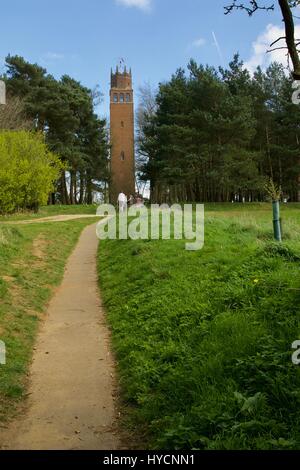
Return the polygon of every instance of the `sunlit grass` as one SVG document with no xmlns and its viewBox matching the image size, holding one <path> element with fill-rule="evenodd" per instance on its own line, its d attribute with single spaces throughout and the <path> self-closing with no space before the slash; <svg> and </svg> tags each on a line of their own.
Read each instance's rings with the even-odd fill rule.
<svg viewBox="0 0 300 470">
<path fill-rule="evenodd" d="M 136 438 L 154 448 L 243 449 L 300 449 L 300 370 L 291 363 L 291 343 L 300 337 L 299 325 L 300 311 L 300 204 L 282 207 L 284 241 L 282 245 L 273 242 L 272 209 L 270 204 L 248 205 L 228 205 L 210 205 L 206 207 L 205 245 L 203 251 L 189 252 L 184 249 L 185 241 L 164 240 L 160 241 L 101 241 L 99 251 L 99 274 L 102 293 L 112 331 L 114 346 L 118 360 L 126 425 L 130 427 Z"/>
</svg>

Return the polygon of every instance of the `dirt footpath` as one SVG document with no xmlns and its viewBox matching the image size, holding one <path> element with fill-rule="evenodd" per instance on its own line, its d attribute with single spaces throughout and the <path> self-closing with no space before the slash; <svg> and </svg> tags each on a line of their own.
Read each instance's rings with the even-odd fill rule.
<svg viewBox="0 0 300 470">
<path fill-rule="evenodd" d="M 35 224 L 39 223 L 52 222 L 61 222 L 73 220 L 92 218 L 99 218 L 101 217 L 95 214 L 62 214 L 60 215 L 51 216 L 39 218 L 35 218 L 24 220 L 5 221 L 1 224 L 20 225 Z"/>
<path fill-rule="evenodd" d="M 117 450 L 120 446 L 117 428 L 117 416 L 114 397 L 116 393 L 114 378 L 114 364 L 109 349 L 109 333 L 105 323 L 97 284 L 96 255 L 98 242 L 95 232 L 95 224 L 84 229 L 78 243 L 67 264 L 63 282 L 50 302 L 46 319 L 39 333 L 30 374 L 29 398 L 25 413 L 17 418 L 0 436 L 1 449 L 90 449 L 95 450 L 108 449 Z"/>
</svg>

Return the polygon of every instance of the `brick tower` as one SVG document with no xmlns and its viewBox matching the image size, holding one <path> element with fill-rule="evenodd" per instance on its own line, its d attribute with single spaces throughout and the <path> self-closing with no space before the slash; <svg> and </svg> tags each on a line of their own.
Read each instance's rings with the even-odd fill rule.
<svg viewBox="0 0 300 470">
<path fill-rule="evenodd" d="M 134 150 L 134 110 L 133 97 L 132 78 L 131 69 L 128 73 L 125 66 L 122 72 L 117 67 L 115 73 L 111 72 L 110 109 L 110 132 L 111 154 L 111 170 L 110 203 L 117 203 L 118 193 L 123 192 L 128 196 L 135 193 L 135 173 Z"/>
</svg>

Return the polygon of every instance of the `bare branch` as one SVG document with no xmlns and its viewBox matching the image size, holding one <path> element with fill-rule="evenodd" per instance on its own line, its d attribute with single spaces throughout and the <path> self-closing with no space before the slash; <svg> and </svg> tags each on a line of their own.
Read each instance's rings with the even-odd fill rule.
<svg viewBox="0 0 300 470">
<path fill-rule="evenodd" d="M 272 4 L 268 6 L 261 6 L 257 0 L 250 0 L 249 5 L 249 6 L 244 5 L 246 4 L 240 3 L 242 4 L 237 4 L 237 0 L 233 0 L 233 2 L 229 5 L 224 7 L 225 11 L 225 15 L 229 14 L 234 10 L 244 10 L 249 14 L 247 15 L 252 16 L 255 12 L 259 10 L 272 11 L 274 10 L 274 4 Z"/>
<path fill-rule="evenodd" d="M 270 44 L 270 48 L 271 47 L 281 40 L 286 40 L 286 39 L 285 35 L 284 37 L 281 37 L 275 40 L 275 41 Z"/>
<path fill-rule="evenodd" d="M 8 97 L 6 105 L 0 105 L 0 130 L 28 130 L 32 128 L 34 124 L 30 120 L 26 118 L 23 101 L 17 97 Z"/>
<path fill-rule="evenodd" d="M 295 30 L 294 17 L 292 9 L 300 5 L 300 0 L 278 0 L 278 4 L 282 14 L 285 28 L 285 37 L 280 38 L 271 44 L 271 47 L 282 39 L 285 39 L 287 45 L 288 51 L 293 67 L 292 74 L 295 80 L 300 80 L 300 61 L 299 52 L 297 49 L 297 41 L 295 38 Z M 251 17 L 257 10 L 274 11 L 274 4 L 265 5 L 261 4 L 262 0 L 249 0 L 248 4 L 242 3 L 237 3 L 238 0 L 232 0 L 232 3 L 224 8 L 226 16 L 234 10 L 245 10 Z M 278 50 L 278 48 L 272 50 Z"/>
<path fill-rule="evenodd" d="M 292 14 L 291 7 L 288 0 L 278 0 L 279 5 L 282 13 L 285 26 L 286 40 L 290 57 L 293 64 L 293 76 L 295 80 L 300 80 L 300 61 L 298 52 L 296 46 L 295 41 L 295 28 Z M 292 7 L 298 5 L 299 1 L 294 1 Z"/>
<path fill-rule="evenodd" d="M 279 47 L 267 50 L 266 52 L 269 53 L 279 50 L 286 50 L 288 49 L 287 46 L 282 46 L 284 47 Z"/>
</svg>

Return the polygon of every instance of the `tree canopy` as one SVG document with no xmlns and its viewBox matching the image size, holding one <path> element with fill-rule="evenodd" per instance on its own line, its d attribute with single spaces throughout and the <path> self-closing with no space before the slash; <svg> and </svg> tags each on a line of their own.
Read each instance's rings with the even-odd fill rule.
<svg viewBox="0 0 300 470">
<path fill-rule="evenodd" d="M 108 180 L 108 149 L 105 126 L 106 122 L 98 118 L 94 111 L 94 93 L 77 81 L 66 75 L 57 80 L 44 69 L 37 64 L 31 64 L 19 56 L 7 56 L 6 61 L 7 71 L 4 78 L 6 82 L 8 96 L 22 100 L 25 114 L 31 121 L 34 128 L 44 134 L 46 142 L 51 151 L 59 155 L 64 164 L 66 169 L 62 170 L 56 189 L 51 198 L 51 202 L 58 200 L 64 204 L 73 203 L 91 203 L 94 190 L 103 191 Z"/>
<path fill-rule="evenodd" d="M 287 77 L 282 66 L 275 63 L 271 64 L 264 73 L 259 67 L 252 78 L 237 54 L 226 69 L 220 69 L 199 65 L 193 60 L 188 64 L 187 72 L 182 69 L 177 70 L 168 82 L 161 83 L 156 98 L 156 112 L 148 112 L 145 107 L 140 133 L 144 136 L 139 146 L 139 152 L 144 161 L 140 178 L 150 181 L 151 191 L 152 202 L 177 201 L 216 201 L 223 202 L 235 200 L 257 201 L 265 199 L 264 187 L 266 179 L 273 178 L 291 200 L 299 200 L 299 137 L 300 107 L 291 104 L 292 80 Z"/>
<path fill-rule="evenodd" d="M 7 213 L 27 209 L 37 209 L 40 204 L 46 204 L 48 199 L 49 193 L 53 190 L 53 186 L 62 168 L 62 164 L 58 156 L 50 152 L 44 141 L 42 134 L 29 132 L 24 130 L 16 131 L 4 131 L 0 132 L 0 213 Z"/>
</svg>

